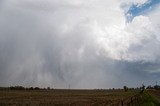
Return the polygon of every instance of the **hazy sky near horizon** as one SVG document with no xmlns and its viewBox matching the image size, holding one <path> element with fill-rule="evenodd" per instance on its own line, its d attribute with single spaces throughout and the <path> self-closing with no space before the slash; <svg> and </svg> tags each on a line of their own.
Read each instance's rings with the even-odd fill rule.
<svg viewBox="0 0 160 106">
<path fill-rule="evenodd" d="M 66 88 L 70 85 L 71 88 L 103 88 L 122 87 L 125 85 L 131 87 L 140 86 L 142 83 L 146 85 L 155 84 L 156 80 L 160 85 L 160 19 L 159 21 L 160 13 L 160 0 L 0 0 L 0 86 L 12 86 L 17 85 L 46 87 L 48 86 L 58 88 Z"/>
</svg>

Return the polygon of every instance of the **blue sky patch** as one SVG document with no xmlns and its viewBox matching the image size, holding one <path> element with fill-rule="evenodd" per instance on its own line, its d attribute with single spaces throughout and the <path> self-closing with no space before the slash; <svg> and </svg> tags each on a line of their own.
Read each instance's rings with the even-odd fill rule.
<svg viewBox="0 0 160 106">
<path fill-rule="evenodd" d="M 142 15 L 143 15 L 148 12 L 153 10 L 156 6 L 157 5 L 160 3 L 160 0 L 148 0 L 147 2 L 140 6 L 138 4 L 134 5 L 136 4 L 133 4 L 126 13 L 125 15 L 126 15 L 127 22 L 133 21 L 132 20 L 135 16 Z"/>
</svg>

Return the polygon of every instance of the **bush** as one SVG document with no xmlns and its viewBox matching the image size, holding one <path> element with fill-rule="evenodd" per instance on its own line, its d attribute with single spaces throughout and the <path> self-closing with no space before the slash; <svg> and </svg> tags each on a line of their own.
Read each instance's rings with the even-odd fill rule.
<svg viewBox="0 0 160 106">
<path fill-rule="evenodd" d="M 129 91 L 128 90 L 128 88 L 129 87 L 125 86 L 123 87 L 125 92 Z"/>
</svg>

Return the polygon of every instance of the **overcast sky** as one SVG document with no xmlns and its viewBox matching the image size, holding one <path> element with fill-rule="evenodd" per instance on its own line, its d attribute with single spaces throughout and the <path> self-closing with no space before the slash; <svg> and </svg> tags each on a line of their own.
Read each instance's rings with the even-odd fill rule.
<svg viewBox="0 0 160 106">
<path fill-rule="evenodd" d="M 136 87 L 141 85 L 142 83 L 146 85 L 154 85 L 156 81 L 160 84 L 160 23 L 159 19 L 160 15 L 160 0 L 81 0 L 0 0 L 0 86 L 11 86 L 20 85 L 28 87 L 31 86 L 47 87 L 48 86 L 58 88 L 69 88 L 69 84 L 71 88 L 103 88 L 122 87 L 125 85 L 131 87 Z"/>
</svg>

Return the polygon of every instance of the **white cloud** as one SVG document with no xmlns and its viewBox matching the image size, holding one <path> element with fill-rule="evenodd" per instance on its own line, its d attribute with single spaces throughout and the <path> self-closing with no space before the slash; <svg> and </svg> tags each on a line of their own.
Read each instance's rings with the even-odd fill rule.
<svg viewBox="0 0 160 106">
<path fill-rule="evenodd" d="M 133 4 L 139 6 L 141 6 L 146 3 L 150 1 L 146 0 L 131 0 L 133 1 L 129 0 L 117 0 L 119 1 L 123 4 L 126 4 L 127 8 L 128 6 L 127 5 L 131 6 Z"/>
<path fill-rule="evenodd" d="M 118 27 L 112 27 L 104 31 L 105 34 L 102 35 L 105 35 L 106 33 L 106 36 L 102 36 L 102 38 L 98 38 L 101 40 L 98 40 L 99 45 L 107 52 L 107 56 L 111 57 L 113 59 L 121 60 L 121 59 L 129 61 L 146 61 L 144 62 L 152 61 L 156 61 L 158 55 L 160 43 L 156 34 L 157 34 L 157 30 L 154 30 L 158 27 L 154 27 L 156 26 L 152 24 L 152 22 L 149 17 L 145 16 L 136 16 L 131 23 L 129 23 L 123 28 L 122 29 Z M 153 45 L 156 48 L 152 49 Z"/>
</svg>

